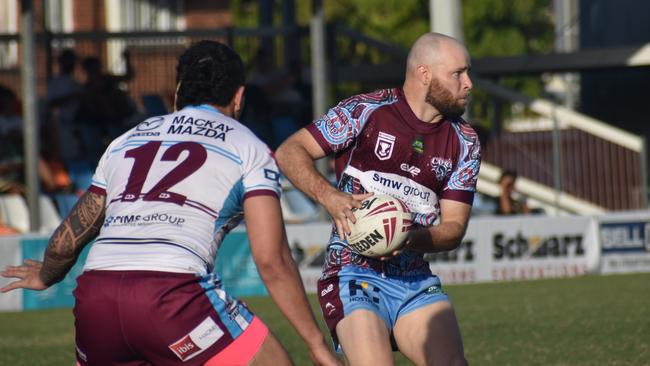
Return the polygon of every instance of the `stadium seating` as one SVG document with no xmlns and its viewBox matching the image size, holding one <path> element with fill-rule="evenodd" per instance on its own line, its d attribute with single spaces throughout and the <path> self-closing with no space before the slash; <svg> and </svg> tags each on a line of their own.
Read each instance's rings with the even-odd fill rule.
<svg viewBox="0 0 650 366">
<path fill-rule="evenodd" d="M 28 207 L 23 197 L 18 194 L 6 194 L 4 195 L 0 195 L 0 215 L 3 218 L 4 224 L 15 229 L 20 232 L 24 233 L 29 232 L 29 212 Z"/>
<path fill-rule="evenodd" d="M 62 220 L 56 207 L 54 203 L 51 198 L 45 195 L 40 195 L 39 199 L 40 207 L 40 211 L 41 231 L 45 232 L 49 232 L 54 231 L 58 227 Z"/>
<path fill-rule="evenodd" d="M 90 185 L 92 181 L 93 171 L 91 165 L 87 162 L 83 160 L 79 160 L 75 161 L 71 161 L 66 163 L 67 168 L 71 179 L 77 188 L 82 190 L 86 190 Z"/>
<path fill-rule="evenodd" d="M 29 209 L 26 201 L 21 195 L 15 194 L 0 195 L 0 215 L 3 219 L 5 225 L 13 228 L 22 233 L 26 233 L 30 231 L 30 224 Z M 51 232 L 60 224 L 61 218 L 52 200 L 46 195 L 39 196 L 41 232 Z"/>
</svg>

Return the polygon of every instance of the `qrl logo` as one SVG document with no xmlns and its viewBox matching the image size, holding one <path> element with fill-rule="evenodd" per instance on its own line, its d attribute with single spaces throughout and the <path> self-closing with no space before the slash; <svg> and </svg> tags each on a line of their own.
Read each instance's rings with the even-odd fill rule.
<svg viewBox="0 0 650 366">
<path fill-rule="evenodd" d="M 379 132 L 378 137 L 375 148 L 375 154 L 379 160 L 385 160 L 389 159 L 392 155 L 394 145 L 396 140 L 395 136 L 383 132 Z"/>
</svg>

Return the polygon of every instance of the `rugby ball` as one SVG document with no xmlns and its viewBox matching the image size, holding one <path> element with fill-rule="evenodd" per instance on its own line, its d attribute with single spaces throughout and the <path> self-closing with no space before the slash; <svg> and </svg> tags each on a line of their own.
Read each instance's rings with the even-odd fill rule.
<svg viewBox="0 0 650 366">
<path fill-rule="evenodd" d="M 388 255 L 399 248 L 407 237 L 409 229 L 412 223 L 412 216 L 407 206 L 400 200 L 389 195 L 374 195 L 362 201 L 360 208 L 353 209 L 357 223 L 348 222 L 351 232 L 347 239 L 348 244 L 351 249 L 360 254 L 371 257 L 379 257 Z"/>
</svg>

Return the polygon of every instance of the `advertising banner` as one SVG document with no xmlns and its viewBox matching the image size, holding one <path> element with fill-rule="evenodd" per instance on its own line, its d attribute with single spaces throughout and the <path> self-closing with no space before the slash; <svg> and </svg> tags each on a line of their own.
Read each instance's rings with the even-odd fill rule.
<svg viewBox="0 0 650 366">
<path fill-rule="evenodd" d="M 328 223 L 313 223 L 315 224 L 295 225 L 287 225 L 286 228 L 288 240 L 294 258 L 299 267 L 304 286 L 308 293 L 316 293 L 317 280 L 320 276 L 325 257 L 325 249 L 330 236 L 332 226 Z"/>
<path fill-rule="evenodd" d="M 509 218 L 479 219 L 471 221 L 465 240 L 471 240 L 475 242 L 477 256 L 476 263 L 477 281 L 523 280 L 556 277 L 577 276 L 596 271 L 598 267 L 598 245 L 594 218 L 589 217 L 569 216 L 549 217 L 522 216 Z"/>
<path fill-rule="evenodd" d="M 76 279 L 81 273 L 89 251 L 91 244 L 88 244 L 81 253 L 77 262 L 63 280 L 47 289 L 42 291 L 23 290 L 23 310 L 29 310 L 51 308 L 72 307 L 74 304 L 73 290 L 77 287 Z M 22 259 L 29 259 L 42 260 L 48 242 L 48 238 L 42 237 L 28 237 L 22 239 L 20 244 L 22 251 Z"/>
<path fill-rule="evenodd" d="M 260 277 L 250 251 L 250 247 L 246 232 L 241 229 L 236 229 L 225 236 L 218 253 L 216 263 L 215 270 L 221 277 L 225 288 L 228 293 L 233 296 L 253 296 L 266 295 L 267 291 Z"/>
<path fill-rule="evenodd" d="M 601 274 L 615 273 L 650 272 L 650 212 L 645 211 L 632 212 L 609 214 L 598 217 L 601 248 L 601 255 L 600 270 Z"/>
</svg>

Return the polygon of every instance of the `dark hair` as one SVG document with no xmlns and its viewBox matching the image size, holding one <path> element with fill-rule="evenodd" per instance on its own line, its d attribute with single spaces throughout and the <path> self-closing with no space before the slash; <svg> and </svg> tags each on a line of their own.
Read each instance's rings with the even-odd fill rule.
<svg viewBox="0 0 650 366">
<path fill-rule="evenodd" d="M 74 71 L 75 65 L 77 61 L 77 55 L 73 49 L 65 49 L 58 55 L 58 61 L 60 65 L 61 71 L 64 73 L 70 73 Z"/>
<path fill-rule="evenodd" d="M 231 102 L 238 88 L 244 84 L 245 79 L 243 62 L 238 54 L 226 45 L 215 41 L 204 40 L 194 44 L 179 57 L 176 80 L 178 88 L 176 95 L 176 110 L 180 109 L 188 105 L 199 105 L 205 103 L 215 104 L 219 106 L 226 106 Z"/>
<path fill-rule="evenodd" d="M 500 177 L 499 182 L 501 182 L 507 177 L 511 177 L 516 180 L 518 175 L 516 171 L 515 170 L 507 169 L 505 171 L 504 169 Z"/>
</svg>

